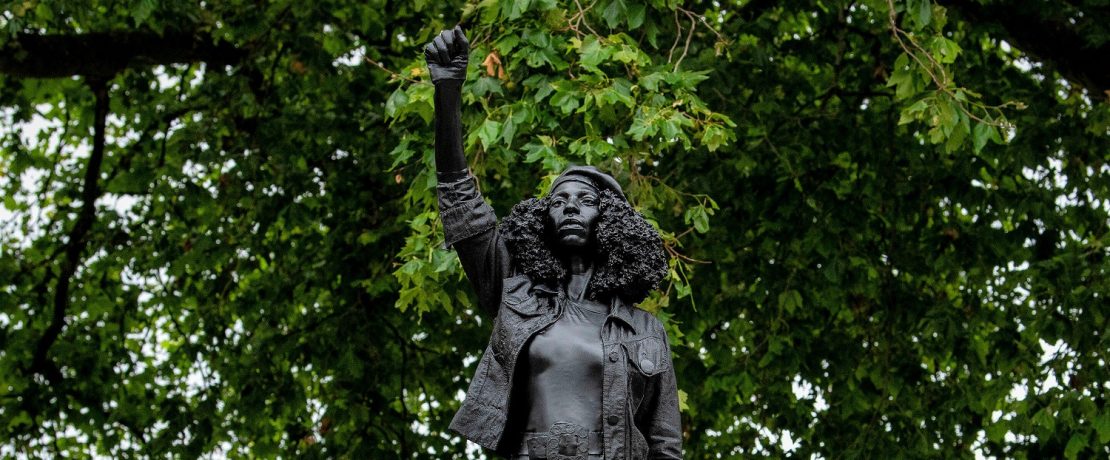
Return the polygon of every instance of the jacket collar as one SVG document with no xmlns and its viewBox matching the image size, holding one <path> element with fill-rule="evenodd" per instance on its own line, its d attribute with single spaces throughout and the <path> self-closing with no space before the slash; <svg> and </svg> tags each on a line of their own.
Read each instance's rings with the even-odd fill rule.
<svg viewBox="0 0 1110 460">
<path fill-rule="evenodd" d="M 631 330 L 634 335 L 639 333 L 634 325 L 632 318 L 632 307 L 627 305 L 618 297 L 614 296 L 610 303 L 610 311 L 609 318 L 614 318 L 622 322 Z"/>
<path fill-rule="evenodd" d="M 535 281 L 532 286 L 532 290 L 535 292 L 541 292 L 545 294 L 554 296 L 559 295 L 560 291 L 557 282 L 553 279 L 540 279 Z"/>
<path fill-rule="evenodd" d="M 639 333 L 633 322 L 633 307 L 628 305 L 616 295 L 610 301 L 610 312 L 607 319 L 612 318 L 620 321 L 635 334 Z M 557 281 L 552 279 L 541 279 L 534 282 L 532 286 L 532 292 L 555 296 L 566 297 L 566 293 L 560 287 Z"/>
</svg>

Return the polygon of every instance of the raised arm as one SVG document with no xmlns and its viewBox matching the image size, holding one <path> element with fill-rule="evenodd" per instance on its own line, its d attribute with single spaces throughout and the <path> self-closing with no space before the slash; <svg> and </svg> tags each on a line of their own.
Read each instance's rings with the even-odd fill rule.
<svg viewBox="0 0 1110 460">
<path fill-rule="evenodd" d="M 500 304 L 502 281 L 508 274 L 510 261 L 507 250 L 496 229 L 496 217 L 494 211 L 482 198 L 475 179 L 469 172 L 463 150 L 461 116 L 461 89 L 466 76 L 469 48 L 469 44 L 461 29 L 457 25 L 454 29 L 442 31 L 424 50 L 432 80 L 435 86 L 435 162 L 438 180 L 437 190 L 441 217 L 444 225 L 445 244 L 456 249 L 463 267 L 477 294 L 480 306 L 489 316 L 494 316 Z"/>
<path fill-rule="evenodd" d="M 441 178 L 446 175 L 465 173 L 467 165 L 463 149 L 461 123 L 461 88 L 466 76 L 468 62 L 469 44 L 460 27 L 456 26 L 454 29 L 442 31 L 432 42 L 426 45 L 424 51 L 432 80 L 435 86 L 435 162 L 436 169 Z M 450 177 L 456 179 L 462 177 Z"/>
</svg>

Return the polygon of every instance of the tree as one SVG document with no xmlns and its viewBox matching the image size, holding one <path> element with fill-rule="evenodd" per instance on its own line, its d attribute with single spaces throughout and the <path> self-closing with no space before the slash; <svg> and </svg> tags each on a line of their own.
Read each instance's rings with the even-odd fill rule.
<svg viewBox="0 0 1110 460">
<path fill-rule="evenodd" d="M 474 299 L 452 252 L 444 250 L 431 187 L 431 93 L 419 46 L 439 30 L 463 21 L 474 44 L 463 120 L 470 131 L 467 148 L 485 192 L 502 215 L 520 199 L 537 194 L 568 162 L 596 164 L 620 177 L 632 201 L 664 234 L 673 269 L 660 292 L 640 305 L 665 320 L 676 356 L 689 458 L 805 455 L 809 457 L 1092 456 L 1108 453 L 1107 238 L 1110 203 L 1110 112 L 1106 78 L 1107 14 L 1097 1 L 1000 5 L 975 1 L 741 2 L 490 0 L 463 2 L 91 2 L 33 0 L 10 3 L 0 14 L 0 99 L 3 208 L 0 238 L 0 417 L 0 451 L 5 455 L 437 458 L 463 455 L 465 442 L 445 431 L 490 330 L 473 312 Z"/>
</svg>

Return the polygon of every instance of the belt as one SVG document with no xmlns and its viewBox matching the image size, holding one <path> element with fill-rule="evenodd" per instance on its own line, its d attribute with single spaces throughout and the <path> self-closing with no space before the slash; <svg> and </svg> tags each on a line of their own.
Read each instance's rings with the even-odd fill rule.
<svg viewBox="0 0 1110 460">
<path fill-rule="evenodd" d="M 523 438 L 517 455 L 532 459 L 571 460 L 586 460 L 592 456 L 602 455 L 602 432 L 587 432 L 583 429 L 576 432 L 557 431 L 545 432 L 527 432 L 523 434 Z"/>
</svg>

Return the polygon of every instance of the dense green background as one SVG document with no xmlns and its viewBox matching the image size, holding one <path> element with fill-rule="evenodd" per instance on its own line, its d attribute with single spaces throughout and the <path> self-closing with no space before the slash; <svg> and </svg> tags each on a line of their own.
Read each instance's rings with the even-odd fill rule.
<svg viewBox="0 0 1110 460">
<path fill-rule="evenodd" d="M 431 87 L 419 51 L 433 33 L 463 21 L 473 45 L 464 109 L 467 155 L 498 212 L 537 192 L 567 163 L 593 163 L 619 176 L 635 205 L 663 231 L 674 269 L 658 294 L 641 304 L 665 320 L 676 356 L 688 458 L 795 456 L 825 458 L 1106 456 L 1110 435 L 1107 307 L 1110 194 L 1107 1 L 762 1 L 578 0 L 193 2 L 22 0 L 0 2 L 0 194 L 0 456 L 441 458 L 479 455 L 446 431 L 489 333 L 453 253 L 444 250 L 431 187 Z"/>
</svg>

